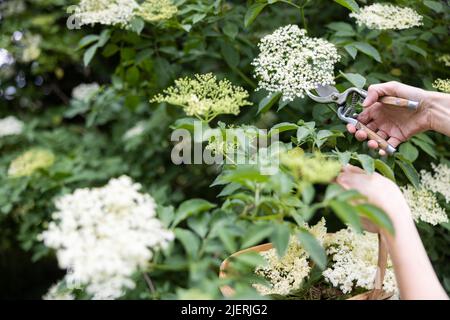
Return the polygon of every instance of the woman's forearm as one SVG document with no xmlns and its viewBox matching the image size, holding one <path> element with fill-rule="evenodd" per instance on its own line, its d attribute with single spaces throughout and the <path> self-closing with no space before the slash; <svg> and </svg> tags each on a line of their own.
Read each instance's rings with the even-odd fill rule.
<svg viewBox="0 0 450 320">
<path fill-rule="evenodd" d="M 427 107 L 429 110 L 430 124 L 431 130 L 441 133 L 447 136 L 450 136 L 450 94 L 441 93 L 437 92 L 429 92 L 428 103 Z"/>
<path fill-rule="evenodd" d="M 389 251 L 393 264 L 401 299 L 411 300 L 436 299 L 449 299 L 441 285 L 435 273 L 421 241 L 420 237 L 412 219 L 410 218 L 409 209 L 405 208 L 406 213 L 402 214 L 397 213 L 393 221 L 396 232 L 395 236 L 389 235 L 385 235 L 389 249 Z"/>
</svg>

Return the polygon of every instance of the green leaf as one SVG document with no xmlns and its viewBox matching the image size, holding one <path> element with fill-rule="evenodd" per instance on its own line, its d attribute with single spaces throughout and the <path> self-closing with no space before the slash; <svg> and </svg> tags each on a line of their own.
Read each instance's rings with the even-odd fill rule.
<svg viewBox="0 0 450 320">
<path fill-rule="evenodd" d="M 299 232 L 297 234 L 298 239 L 305 250 L 307 250 L 313 260 L 321 270 L 325 270 L 327 263 L 327 257 L 326 253 L 324 249 L 318 241 L 308 230 L 304 228 L 300 228 Z"/>
<path fill-rule="evenodd" d="M 345 80 L 346 79 L 355 86 L 359 88 L 363 88 L 366 83 L 366 78 L 359 74 L 355 73 L 344 73 L 341 71 L 340 70 L 340 74 L 344 76 Z"/>
<path fill-rule="evenodd" d="M 226 185 L 218 195 L 217 197 L 219 197 L 228 196 L 232 194 L 236 191 L 241 188 L 241 185 L 237 183 L 231 183 L 227 185 Z"/>
<path fill-rule="evenodd" d="M 239 29 L 237 25 L 233 23 L 229 22 L 227 22 L 223 28 L 223 33 L 229 37 L 230 38 L 234 40 L 239 31 Z"/>
<path fill-rule="evenodd" d="M 259 253 L 255 252 L 247 252 L 234 257 L 232 258 L 236 260 L 236 262 L 241 263 L 245 265 L 250 267 L 255 268 L 259 266 L 263 266 L 267 264 L 267 262 Z"/>
<path fill-rule="evenodd" d="M 172 227 L 176 226 L 182 221 L 191 216 L 195 215 L 199 213 L 216 207 L 216 205 L 202 199 L 191 199 L 182 203 L 176 211 L 175 218 Z"/>
<path fill-rule="evenodd" d="M 437 153 L 434 147 L 434 145 L 432 145 L 422 140 L 415 137 L 412 137 L 410 141 L 415 145 L 421 149 L 423 151 L 435 159 L 437 159 Z"/>
<path fill-rule="evenodd" d="M 292 130 L 296 130 L 298 127 L 298 125 L 293 123 L 285 122 L 277 124 L 271 128 L 268 134 L 268 137 L 271 137 L 274 133 L 276 130 L 279 133 Z"/>
<path fill-rule="evenodd" d="M 283 223 L 279 223 L 274 226 L 273 232 L 270 239 L 274 247 L 277 251 L 277 253 L 279 257 L 283 257 L 284 256 L 289 244 L 290 234 L 290 229 L 288 225 Z"/>
<path fill-rule="evenodd" d="M 345 7 L 353 12 L 359 12 L 359 7 L 355 0 L 333 0 L 337 3 Z"/>
<path fill-rule="evenodd" d="M 302 195 L 302 199 L 305 204 L 309 205 L 312 201 L 314 199 L 315 193 L 315 189 L 312 184 L 309 183 L 302 186 L 302 192 L 301 190 Z"/>
<path fill-rule="evenodd" d="M 85 51 L 83 57 L 83 61 L 85 66 L 88 66 L 94 56 L 96 52 L 98 47 L 97 44 L 94 44 Z"/>
<path fill-rule="evenodd" d="M 260 171 L 256 166 L 248 165 L 240 165 L 237 169 L 233 170 L 222 177 L 221 182 L 227 182 L 244 183 L 248 183 L 248 180 L 256 182 L 267 182 L 270 178 L 266 175 L 262 175 Z"/>
<path fill-rule="evenodd" d="M 336 184 L 329 184 L 327 188 L 325 194 L 324 200 L 327 201 L 332 199 L 336 197 L 344 191 L 344 190 L 340 185 Z"/>
<path fill-rule="evenodd" d="M 241 248 L 247 248 L 261 243 L 261 241 L 270 236 L 273 230 L 272 226 L 268 224 L 260 224 L 258 225 L 254 225 L 248 229 L 246 234 L 243 236 Z"/>
<path fill-rule="evenodd" d="M 367 155 L 363 154 L 358 154 L 357 157 L 358 160 L 361 164 L 363 168 L 367 173 L 372 174 L 375 170 L 375 166 L 374 159 L 371 157 Z"/>
<path fill-rule="evenodd" d="M 321 130 L 317 133 L 316 137 L 316 141 L 315 142 L 318 148 L 319 148 L 326 142 L 328 138 L 334 136 L 334 134 L 332 131 L 328 130 Z"/>
<path fill-rule="evenodd" d="M 340 163 L 344 166 L 348 164 L 351 158 L 352 154 L 352 153 L 348 151 L 342 152 L 337 151 L 337 153 Z"/>
<path fill-rule="evenodd" d="M 84 37 L 83 37 L 79 42 L 77 50 L 78 50 L 92 43 L 97 41 L 99 38 L 99 36 L 97 35 L 88 35 Z"/>
<path fill-rule="evenodd" d="M 188 218 L 187 223 L 190 229 L 196 232 L 201 238 L 205 237 L 209 230 L 210 215 L 204 214 L 205 215 L 195 216 Z"/>
<path fill-rule="evenodd" d="M 379 53 L 376 48 L 369 44 L 364 42 L 356 42 L 352 44 L 354 47 L 363 53 L 371 57 L 376 60 L 376 61 L 381 63 L 382 62 L 381 57 Z"/>
<path fill-rule="evenodd" d="M 335 31 L 336 31 L 334 35 L 340 37 L 351 37 L 355 35 L 357 35 L 356 34 L 353 28 L 350 24 L 343 22 L 333 22 L 329 24 L 328 23 L 327 27 Z"/>
<path fill-rule="evenodd" d="M 406 45 L 406 46 L 413 51 L 423 56 L 423 57 L 427 57 L 427 52 L 423 49 L 415 45 L 409 44 Z"/>
<path fill-rule="evenodd" d="M 138 68 L 134 66 L 133 66 L 127 70 L 126 75 L 126 81 L 131 85 L 137 85 L 139 81 L 140 74 Z"/>
<path fill-rule="evenodd" d="M 103 47 L 110 38 L 111 32 L 108 28 L 107 30 L 102 31 L 99 38 L 98 45 L 99 47 Z"/>
<path fill-rule="evenodd" d="M 350 56 L 354 59 L 356 58 L 357 54 L 357 48 L 356 50 L 355 46 L 351 45 L 347 45 L 345 46 L 344 47 L 344 48 Z"/>
<path fill-rule="evenodd" d="M 405 142 L 401 144 L 399 148 L 399 152 L 409 161 L 412 163 L 413 162 L 416 160 L 419 154 L 419 152 L 415 146 L 411 143 L 409 142 Z"/>
<path fill-rule="evenodd" d="M 396 162 L 400 167 L 410 182 L 411 182 L 414 187 L 419 188 L 420 186 L 420 179 L 419 175 L 416 170 L 411 163 L 404 161 L 400 160 L 396 160 Z"/>
<path fill-rule="evenodd" d="M 370 204 L 362 204 L 357 206 L 356 205 L 356 210 L 363 216 L 364 216 L 377 225 L 385 229 L 390 233 L 393 235 L 394 233 L 394 228 L 392 223 L 388 215 L 383 211 L 377 207 L 374 206 Z"/>
<path fill-rule="evenodd" d="M 276 92 L 270 94 L 260 101 L 258 108 L 257 114 L 268 111 L 277 101 L 281 98 L 282 94 L 281 92 Z"/>
<path fill-rule="evenodd" d="M 235 68 L 239 65 L 240 57 L 238 51 L 231 45 L 233 44 L 223 42 L 222 44 L 221 42 L 221 53 L 223 57 L 227 63 L 231 68 Z"/>
<path fill-rule="evenodd" d="M 264 3 L 254 3 L 247 11 L 244 20 L 244 24 L 245 28 L 249 27 L 254 21 L 261 12 L 266 6 L 268 4 Z"/>
<path fill-rule="evenodd" d="M 139 35 L 142 31 L 145 25 L 145 24 L 144 20 L 136 16 L 134 16 L 130 22 L 130 29 Z"/>
<path fill-rule="evenodd" d="M 424 3 L 424 5 L 436 12 L 438 13 L 443 12 L 444 7 L 443 7 L 442 3 L 441 3 L 437 1 L 426 0 L 422 3 Z"/>
<path fill-rule="evenodd" d="M 198 255 L 199 250 L 200 246 L 200 240 L 194 233 L 190 231 L 185 229 L 175 228 L 174 231 L 175 237 L 180 241 L 184 248 L 188 256 L 189 257 L 193 259 L 197 257 Z"/>
<path fill-rule="evenodd" d="M 233 253 L 237 251 L 237 245 L 233 235 L 229 230 L 225 228 L 221 228 L 220 230 L 219 228 L 218 234 L 220 239 L 224 245 L 226 250 L 230 253 Z"/>
<path fill-rule="evenodd" d="M 379 159 L 376 159 L 375 162 L 375 168 L 382 174 L 386 177 L 395 182 L 396 182 L 395 176 L 393 171 L 386 163 Z"/>
<path fill-rule="evenodd" d="M 345 202 L 336 200 L 331 200 L 330 202 L 330 206 L 339 218 L 345 223 L 347 223 L 354 228 L 357 232 L 361 232 L 362 230 L 360 219 L 358 213 L 354 207 Z"/>
<path fill-rule="evenodd" d="M 304 126 L 302 126 L 297 129 L 297 133 L 296 137 L 299 143 L 303 141 L 311 134 L 311 130 Z"/>
</svg>

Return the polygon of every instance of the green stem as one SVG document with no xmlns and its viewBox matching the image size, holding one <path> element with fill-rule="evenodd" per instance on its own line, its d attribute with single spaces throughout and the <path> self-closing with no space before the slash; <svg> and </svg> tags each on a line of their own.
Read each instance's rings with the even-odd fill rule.
<svg viewBox="0 0 450 320">
<path fill-rule="evenodd" d="M 302 20 L 303 22 L 303 26 L 306 31 L 308 31 L 307 24 L 305 17 L 304 10 L 304 6 L 302 6 L 301 8 L 300 6 L 300 11 Z"/>
<path fill-rule="evenodd" d="M 232 70 L 238 74 L 246 83 L 254 89 L 258 88 L 256 87 L 258 86 L 239 69 L 237 68 L 232 68 Z"/>
</svg>

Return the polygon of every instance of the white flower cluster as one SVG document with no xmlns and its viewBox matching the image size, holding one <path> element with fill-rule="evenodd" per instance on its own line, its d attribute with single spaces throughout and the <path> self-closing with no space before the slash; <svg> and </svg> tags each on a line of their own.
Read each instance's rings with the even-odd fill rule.
<svg viewBox="0 0 450 320">
<path fill-rule="evenodd" d="M 13 116 L 8 116 L 8 117 L 1 119 L 0 120 L 0 137 L 2 137 L 12 135 L 18 135 L 22 133 L 24 125 L 24 123 Z"/>
<path fill-rule="evenodd" d="M 99 89 L 100 87 L 98 83 L 94 82 L 95 83 L 88 83 L 90 84 L 82 83 L 72 89 L 72 98 L 77 99 L 75 100 L 85 101 L 89 100 Z"/>
<path fill-rule="evenodd" d="M 127 27 L 134 15 L 134 11 L 139 7 L 138 3 L 134 0 L 81 0 L 79 4 L 76 7 L 74 16 L 77 22 L 80 26 L 85 25 L 92 25 L 98 23 L 106 25 L 117 25 L 121 27 Z"/>
<path fill-rule="evenodd" d="M 68 288 L 62 288 L 62 286 L 61 282 L 58 282 L 50 287 L 47 293 L 43 296 L 43 300 L 75 300 L 75 298 L 73 294 L 72 295 L 72 290 Z"/>
<path fill-rule="evenodd" d="M 338 287 L 344 293 L 350 293 L 356 287 L 372 290 L 377 268 L 378 256 L 378 240 L 376 234 L 366 232 L 359 234 L 354 231 L 349 227 L 333 234 L 328 235 L 325 242 L 327 253 L 332 256 L 332 265 L 327 269 L 323 273 L 324 278 L 335 287 Z M 383 289 L 389 292 L 398 293 L 395 277 L 391 262 L 389 260 L 383 285 Z"/>
<path fill-rule="evenodd" d="M 434 83 L 433 82 L 433 87 L 441 91 L 446 93 L 450 93 L 450 79 L 436 79 Z"/>
<path fill-rule="evenodd" d="M 280 295 L 286 295 L 300 288 L 304 281 L 309 275 L 311 269 L 308 251 L 303 248 L 296 236 L 291 236 L 286 254 L 280 258 L 277 253 L 276 249 L 272 249 L 260 253 L 267 262 L 267 265 L 256 268 L 255 273 L 267 279 L 270 283 L 270 287 L 260 284 L 253 285 L 258 292 L 263 295 L 277 294 Z M 320 222 L 308 230 L 311 232 L 321 243 L 326 235 L 325 221 L 323 218 Z"/>
<path fill-rule="evenodd" d="M 161 223 L 155 216 L 155 204 L 151 195 L 139 193 L 141 185 L 134 183 L 127 175 L 119 178 L 110 180 L 105 187 L 90 189 L 78 189 L 73 192 L 58 199 L 55 203 L 57 210 L 52 216 L 53 220 L 49 225 L 48 229 L 39 236 L 46 246 L 55 249 L 60 267 L 69 270 L 64 279 L 69 287 L 78 286 L 86 286 L 87 293 L 92 295 L 94 299 L 113 299 L 122 296 L 125 289 L 134 287 L 132 276 L 135 272 L 145 268 L 152 258 L 154 251 L 166 246 L 174 237 L 172 233 L 164 228 Z"/>
<path fill-rule="evenodd" d="M 287 25 L 276 30 L 272 33 L 262 38 L 258 46 L 261 52 L 258 56 L 252 63 L 255 67 L 255 73 L 259 81 L 259 89 L 264 89 L 270 92 L 281 92 L 285 101 L 293 101 L 296 97 L 303 98 L 305 90 L 310 90 L 315 88 L 319 85 L 329 85 L 334 84 L 334 65 L 340 58 L 334 45 L 323 39 L 307 37 L 305 29 L 300 29 L 297 25 Z"/>
<path fill-rule="evenodd" d="M 416 222 L 421 221 L 428 223 L 432 225 L 436 225 L 442 223 L 448 222 L 448 217 L 445 211 L 439 204 L 435 194 L 429 190 L 422 188 L 417 189 L 410 185 L 401 188 L 404 196 L 410 208 L 412 216 Z"/>
<path fill-rule="evenodd" d="M 422 21 L 423 17 L 414 10 L 408 7 L 401 7 L 390 4 L 375 3 L 371 5 L 361 8 L 360 12 L 355 12 L 350 14 L 350 17 L 355 18 L 358 25 L 364 25 L 370 29 L 386 30 L 391 29 L 398 29 L 396 30 L 406 29 L 423 25 Z"/>
<path fill-rule="evenodd" d="M 445 198 L 446 202 L 450 203 L 450 167 L 442 163 L 438 165 L 433 163 L 432 166 L 434 173 L 428 172 L 424 170 L 421 171 L 421 183 L 423 187 L 434 192 L 442 194 Z"/>
</svg>

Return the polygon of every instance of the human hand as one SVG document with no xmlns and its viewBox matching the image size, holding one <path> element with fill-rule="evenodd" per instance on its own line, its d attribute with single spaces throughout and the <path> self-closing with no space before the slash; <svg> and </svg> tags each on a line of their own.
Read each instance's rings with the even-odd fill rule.
<svg viewBox="0 0 450 320">
<path fill-rule="evenodd" d="M 388 83 L 377 84 L 369 86 L 367 96 L 363 104 L 364 110 L 358 115 L 358 120 L 376 133 L 394 147 L 405 141 L 415 134 L 431 129 L 431 121 L 429 109 L 428 92 L 422 89 L 403 84 L 398 82 L 393 81 Z M 419 102 L 419 107 L 416 111 L 384 104 L 377 101 L 382 97 L 388 95 L 413 100 Z M 362 130 L 357 130 L 354 125 L 348 123 L 347 128 L 350 133 L 355 134 L 356 139 L 363 141 L 368 138 L 367 133 Z M 377 149 L 379 146 L 375 140 L 369 140 L 368 146 L 373 149 Z M 385 150 L 379 150 L 380 155 L 386 155 Z"/>
<path fill-rule="evenodd" d="M 358 191 L 367 198 L 368 202 L 382 209 L 390 218 L 394 225 L 395 229 L 404 225 L 404 221 L 411 221 L 412 219 L 409 208 L 401 191 L 397 185 L 392 181 L 377 173 L 374 173 L 370 175 L 360 168 L 350 165 L 346 165 L 336 180 L 339 185 L 346 189 L 354 189 Z M 364 224 L 365 229 L 372 232 L 377 232 L 373 226 L 369 225 L 366 220 Z"/>
</svg>

